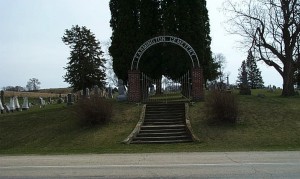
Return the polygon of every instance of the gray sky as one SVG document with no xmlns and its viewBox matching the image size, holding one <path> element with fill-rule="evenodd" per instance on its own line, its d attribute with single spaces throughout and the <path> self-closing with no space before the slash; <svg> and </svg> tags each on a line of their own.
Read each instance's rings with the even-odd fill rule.
<svg viewBox="0 0 300 179">
<path fill-rule="evenodd" d="M 61 38 L 64 34 L 65 29 L 69 29 L 74 25 L 85 26 L 91 30 L 101 42 L 108 41 L 111 35 L 111 29 L 109 25 L 110 16 L 109 5 L 109 0 L 0 0 L 0 22 L 1 26 L 0 31 L 0 88 L 7 86 L 26 86 L 27 82 L 30 78 L 38 78 L 41 83 L 41 88 L 56 88 L 69 86 L 62 78 L 66 72 L 64 69 L 70 52 L 69 47 L 63 44 Z M 227 63 L 224 71 L 230 73 L 230 83 L 235 83 L 238 73 L 238 69 L 241 65 L 241 61 L 246 59 L 247 55 L 247 49 L 243 50 L 239 49 L 237 41 L 238 37 L 230 35 L 224 30 L 225 20 L 224 16 L 221 10 L 223 0 L 207 0 L 211 27 L 212 47 L 213 53 L 222 53 L 226 58 Z M 263 79 L 266 85 L 271 85 L 282 86 L 282 80 L 279 74 L 272 68 L 266 66 L 265 64 L 258 62 L 258 66 L 262 72 Z M 103 50 L 106 48 L 102 45 Z"/>
</svg>

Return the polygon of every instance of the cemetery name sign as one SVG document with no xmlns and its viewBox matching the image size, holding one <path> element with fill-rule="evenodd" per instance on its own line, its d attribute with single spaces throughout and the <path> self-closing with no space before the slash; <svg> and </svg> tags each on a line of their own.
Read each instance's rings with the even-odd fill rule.
<svg viewBox="0 0 300 179">
<path fill-rule="evenodd" d="M 177 45 L 181 47 L 187 52 L 190 57 L 191 58 L 193 67 L 194 67 L 196 62 L 197 67 L 200 67 L 198 57 L 194 49 L 185 41 L 177 37 L 171 36 L 157 36 L 159 37 L 155 37 L 147 41 L 142 45 L 139 48 L 135 54 L 133 58 L 131 66 L 131 70 L 138 70 L 138 68 L 139 62 L 144 52 L 148 49 L 154 45 L 161 43 L 171 43 Z"/>
</svg>

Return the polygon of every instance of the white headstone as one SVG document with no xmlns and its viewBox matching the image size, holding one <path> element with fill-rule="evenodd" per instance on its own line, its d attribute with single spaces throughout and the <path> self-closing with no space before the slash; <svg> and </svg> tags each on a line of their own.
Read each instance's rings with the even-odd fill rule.
<svg viewBox="0 0 300 179">
<path fill-rule="evenodd" d="M 45 107 L 46 103 L 44 99 L 41 97 L 39 99 L 40 108 Z"/>
<path fill-rule="evenodd" d="M 120 79 L 118 81 L 118 91 L 119 95 L 125 95 L 125 92 L 126 90 L 124 86 L 123 81 L 124 80 Z"/>
<path fill-rule="evenodd" d="M 86 97 L 90 97 L 90 92 L 89 88 L 86 88 Z"/>
<path fill-rule="evenodd" d="M 10 104 L 9 107 L 11 112 L 12 112 L 16 109 L 15 106 L 14 100 L 11 96 L 10 100 Z"/>
<path fill-rule="evenodd" d="M 18 97 L 16 96 L 14 97 L 13 98 L 15 104 L 15 108 L 18 112 L 20 109 L 20 105 L 19 104 Z"/>
<path fill-rule="evenodd" d="M 70 92 L 67 96 L 67 105 L 71 105 L 74 104 L 73 98 L 71 93 Z"/>
<path fill-rule="evenodd" d="M 118 91 L 119 95 L 117 96 L 117 100 L 120 101 L 126 101 L 127 99 L 126 91 L 125 87 L 123 83 L 123 81 L 124 80 L 120 79 L 118 81 Z"/>
<path fill-rule="evenodd" d="M 24 110 L 28 110 L 29 108 L 28 97 L 24 97 L 23 99 L 23 103 L 22 108 Z"/>
<path fill-rule="evenodd" d="M 4 104 L 4 107 L 7 113 L 11 112 L 10 107 L 8 105 Z"/>
<path fill-rule="evenodd" d="M 3 105 L 1 101 L 1 98 L 0 100 L 0 109 L 2 114 L 4 110 L 4 109 Z"/>
<path fill-rule="evenodd" d="M 94 95 L 98 96 L 99 94 L 100 96 L 100 90 L 98 86 L 96 84 L 94 87 Z"/>
</svg>

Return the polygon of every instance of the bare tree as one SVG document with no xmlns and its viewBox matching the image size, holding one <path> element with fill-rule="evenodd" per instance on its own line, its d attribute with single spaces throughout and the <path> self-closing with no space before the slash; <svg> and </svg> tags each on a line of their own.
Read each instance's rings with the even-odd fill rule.
<svg viewBox="0 0 300 179">
<path fill-rule="evenodd" d="M 224 81 L 224 78 L 226 74 L 224 74 L 225 64 L 226 66 L 226 60 L 225 56 L 221 53 L 216 53 L 218 54 L 214 54 L 213 57 L 215 62 L 217 63 L 218 67 L 218 77 L 221 83 L 225 82 Z"/>
<path fill-rule="evenodd" d="M 297 62 L 299 62 L 299 45 L 300 22 L 300 0 L 242 0 L 238 1 L 228 0 L 224 3 L 225 10 L 229 15 L 229 22 L 232 28 L 229 30 L 231 33 L 240 35 L 245 40 L 243 40 L 254 53 L 258 60 L 261 60 L 269 66 L 274 67 L 283 78 L 283 87 L 282 96 L 291 96 L 295 94 L 294 87 L 294 74 L 297 68 Z"/>
<path fill-rule="evenodd" d="M 114 87 L 118 86 L 118 79 L 115 73 L 114 72 L 113 67 L 113 63 L 112 58 L 109 53 L 109 48 L 111 45 L 111 40 L 106 40 L 108 41 L 104 41 L 102 42 L 104 49 L 104 56 L 106 60 L 105 66 L 106 68 L 106 78 L 107 76 L 106 80 L 108 85 L 111 86 L 116 86 Z"/>
<path fill-rule="evenodd" d="M 30 91 L 35 91 L 40 89 L 40 86 L 41 82 L 36 78 L 31 78 L 27 83 L 26 88 Z"/>
</svg>

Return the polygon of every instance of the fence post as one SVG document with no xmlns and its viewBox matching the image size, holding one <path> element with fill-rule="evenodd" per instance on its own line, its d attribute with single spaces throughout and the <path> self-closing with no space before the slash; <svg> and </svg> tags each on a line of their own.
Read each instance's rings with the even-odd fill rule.
<svg viewBox="0 0 300 179">
<path fill-rule="evenodd" d="M 204 81 L 203 74 L 203 69 L 201 68 L 193 68 L 192 71 L 191 76 L 192 74 L 192 92 L 191 90 L 192 100 L 195 101 L 199 101 L 204 100 L 204 90 L 203 85 Z"/>
<path fill-rule="evenodd" d="M 140 75 L 140 71 L 138 70 L 130 71 L 132 70 L 128 71 L 128 101 L 131 102 L 141 102 L 141 92 Z"/>
</svg>

